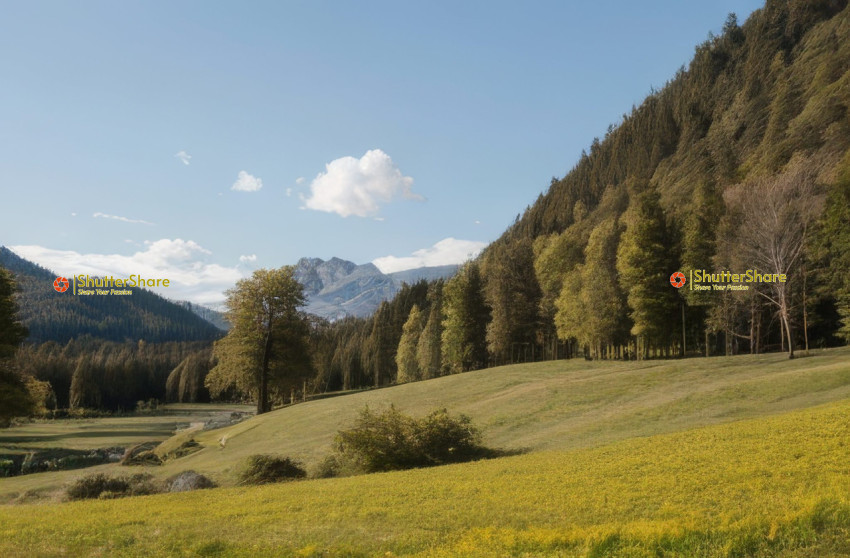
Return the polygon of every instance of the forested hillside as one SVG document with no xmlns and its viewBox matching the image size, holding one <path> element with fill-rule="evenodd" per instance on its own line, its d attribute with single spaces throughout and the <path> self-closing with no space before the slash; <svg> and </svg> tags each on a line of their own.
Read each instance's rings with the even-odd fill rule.
<svg viewBox="0 0 850 558">
<path fill-rule="evenodd" d="M 850 340 L 850 26 L 847 0 L 770 0 L 741 25 L 731 13 L 720 34 L 698 45 L 690 63 L 596 139 L 568 174 L 552 183 L 503 235 L 455 277 L 445 283 L 410 288 L 367 320 L 347 320 L 327 327 L 324 351 L 318 361 L 318 388 L 384 384 L 512 362 L 583 355 L 587 358 L 640 358 L 785 350 L 792 356 L 795 350 L 836 344 Z M 675 271 L 738 272 L 749 270 L 787 275 L 786 283 L 753 283 L 748 290 L 716 292 L 672 288 L 669 278 Z"/>
<path fill-rule="evenodd" d="M 17 301 L 20 319 L 29 330 L 29 340 L 36 343 L 51 341 L 62 343 L 86 335 L 99 339 L 118 342 L 143 340 L 150 343 L 170 341 L 211 341 L 223 335 L 222 331 L 190 310 L 142 288 L 130 288 L 134 294 L 127 296 L 74 296 L 69 293 L 58 293 L 51 286 L 57 275 L 18 256 L 4 247 L 0 247 L 0 265 L 13 273 L 17 288 Z"/>
<path fill-rule="evenodd" d="M 493 311 L 487 337 L 489 351 L 500 363 L 510 359 L 510 347 L 516 343 L 539 344 L 547 334 L 574 341 L 597 356 L 690 350 L 717 352 L 755 351 L 832 344 L 847 336 L 847 323 L 838 323 L 839 316 L 848 317 L 850 298 L 847 201 L 850 197 L 850 15 L 846 1 L 770 0 L 742 25 L 730 14 L 720 36 L 711 36 L 698 47 L 690 64 L 596 140 L 570 173 L 553 184 L 481 257 L 486 297 Z M 787 292 L 779 293 L 768 285 L 757 285 L 745 292 L 706 293 L 671 289 L 666 280 L 677 270 L 750 270 L 787 273 Z M 768 262 L 763 256 L 774 249 L 787 251 Z"/>
</svg>

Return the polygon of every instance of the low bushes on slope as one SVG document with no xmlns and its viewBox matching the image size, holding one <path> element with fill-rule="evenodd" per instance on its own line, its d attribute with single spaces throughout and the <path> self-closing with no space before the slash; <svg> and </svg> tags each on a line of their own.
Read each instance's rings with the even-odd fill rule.
<svg viewBox="0 0 850 558">
<path fill-rule="evenodd" d="M 367 407 L 362 410 L 353 428 L 340 431 L 336 436 L 334 453 L 321 463 L 316 473 L 319 477 L 409 469 L 470 461 L 499 455 L 501 453 L 482 446 L 480 432 L 466 415 L 451 416 L 446 409 L 437 410 L 420 419 L 407 416 L 392 406 L 383 412 L 377 413 Z"/>
</svg>

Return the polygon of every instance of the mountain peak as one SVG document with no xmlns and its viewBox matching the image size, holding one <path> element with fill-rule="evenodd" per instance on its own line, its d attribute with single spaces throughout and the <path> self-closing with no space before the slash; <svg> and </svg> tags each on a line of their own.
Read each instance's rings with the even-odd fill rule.
<svg viewBox="0 0 850 558">
<path fill-rule="evenodd" d="M 425 268 L 409 270 L 395 274 L 384 274 L 371 262 L 359 265 L 337 257 L 333 257 L 327 261 L 317 258 L 305 258 L 298 259 L 295 271 L 295 277 L 303 286 L 308 299 L 307 312 L 332 320 L 340 319 L 348 316 L 368 317 L 376 310 L 382 301 L 391 299 L 398 291 L 403 283 L 412 283 L 421 279 L 430 280 L 449 277 L 456 271 L 457 266 L 445 266 L 438 268 Z"/>
</svg>

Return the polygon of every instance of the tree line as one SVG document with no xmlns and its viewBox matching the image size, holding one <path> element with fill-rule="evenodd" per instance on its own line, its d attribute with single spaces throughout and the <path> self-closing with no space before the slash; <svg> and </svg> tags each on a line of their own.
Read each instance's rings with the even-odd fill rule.
<svg viewBox="0 0 850 558">
<path fill-rule="evenodd" d="M 850 42 L 842 31 L 850 19 L 846 0 L 770 0 L 742 25 L 730 14 L 721 33 L 698 46 L 690 64 L 598 139 L 563 178 L 555 180 L 494 244 L 447 281 L 406 285 L 369 318 L 330 322 L 302 314 L 303 292 L 288 268 L 268 270 L 237 285 L 229 294 L 227 318 L 234 328 L 206 354 L 179 354 L 159 368 L 159 394 L 168 388 L 178 397 L 196 397 L 203 386 L 215 397 L 251 397 L 262 411 L 305 394 L 376 387 L 510 363 L 560 358 L 627 359 L 784 350 L 788 353 L 850 341 L 850 118 Z M 749 290 L 703 291 L 672 287 L 670 274 L 704 269 L 784 274 L 787 282 L 749 284 Z"/>
</svg>

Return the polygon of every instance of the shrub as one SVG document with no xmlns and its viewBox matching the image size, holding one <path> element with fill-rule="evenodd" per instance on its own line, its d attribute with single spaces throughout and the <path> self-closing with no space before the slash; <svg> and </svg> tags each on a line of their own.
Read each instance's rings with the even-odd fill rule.
<svg viewBox="0 0 850 558">
<path fill-rule="evenodd" d="M 480 432 L 473 426 L 469 417 L 465 415 L 454 417 L 450 416 L 445 408 L 433 412 L 418 422 L 419 427 L 416 442 L 417 450 L 431 465 L 462 462 L 491 456 L 493 452 L 482 446 Z"/>
<path fill-rule="evenodd" d="M 114 498 L 128 496 L 154 494 L 161 491 L 153 481 L 153 477 L 148 474 L 136 474 L 129 477 L 122 476 L 118 477 L 111 477 L 102 473 L 96 473 L 77 479 L 66 491 L 67 497 L 71 500 L 103 498 Z"/>
<path fill-rule="evenodd" d="M 287 457 L 272 455 L 254 455 L 248 458 L 248 464 L 246 469 L 242 472 L 240 477 L 241 483 L 253 485 L 263 484 L 286 481 L 298 479 L 306 477 L 306 471 L 302 468 L 300 463 Z"/>
<path fill-rule="evenodd" d="M 170 478 L 166 482 L 168 492 L 181 492 L 202 489 L 214 488 L 217 485 L 207 477 L 196 472 L 189 470 L 180 473 Z"/>
<path fill-rule="evenodd" d="M 465 414 L 453 417 L 444 409 L 438 410 L 419 420 L 407 416 L 392 406 L 382 413 L 376 413 L 367 408 L 361 411 L 353 429 L 339 431 L 335 443 L 335 456 L 319 472 L 329 474 L 333 470 L 338 472 L 348 470 L 365 473 L 433 466 L 495 456 L 496 452 L 481 445 L 481 435 Z"/>
<path fill-rule="evenodd" d="M 343 476 L 342 470 L 340 464 L 335 455 L 328 455 L 317 465 L 313 473 L 313 478 L 330 478 L 339 476 Z"/>
</svg>

